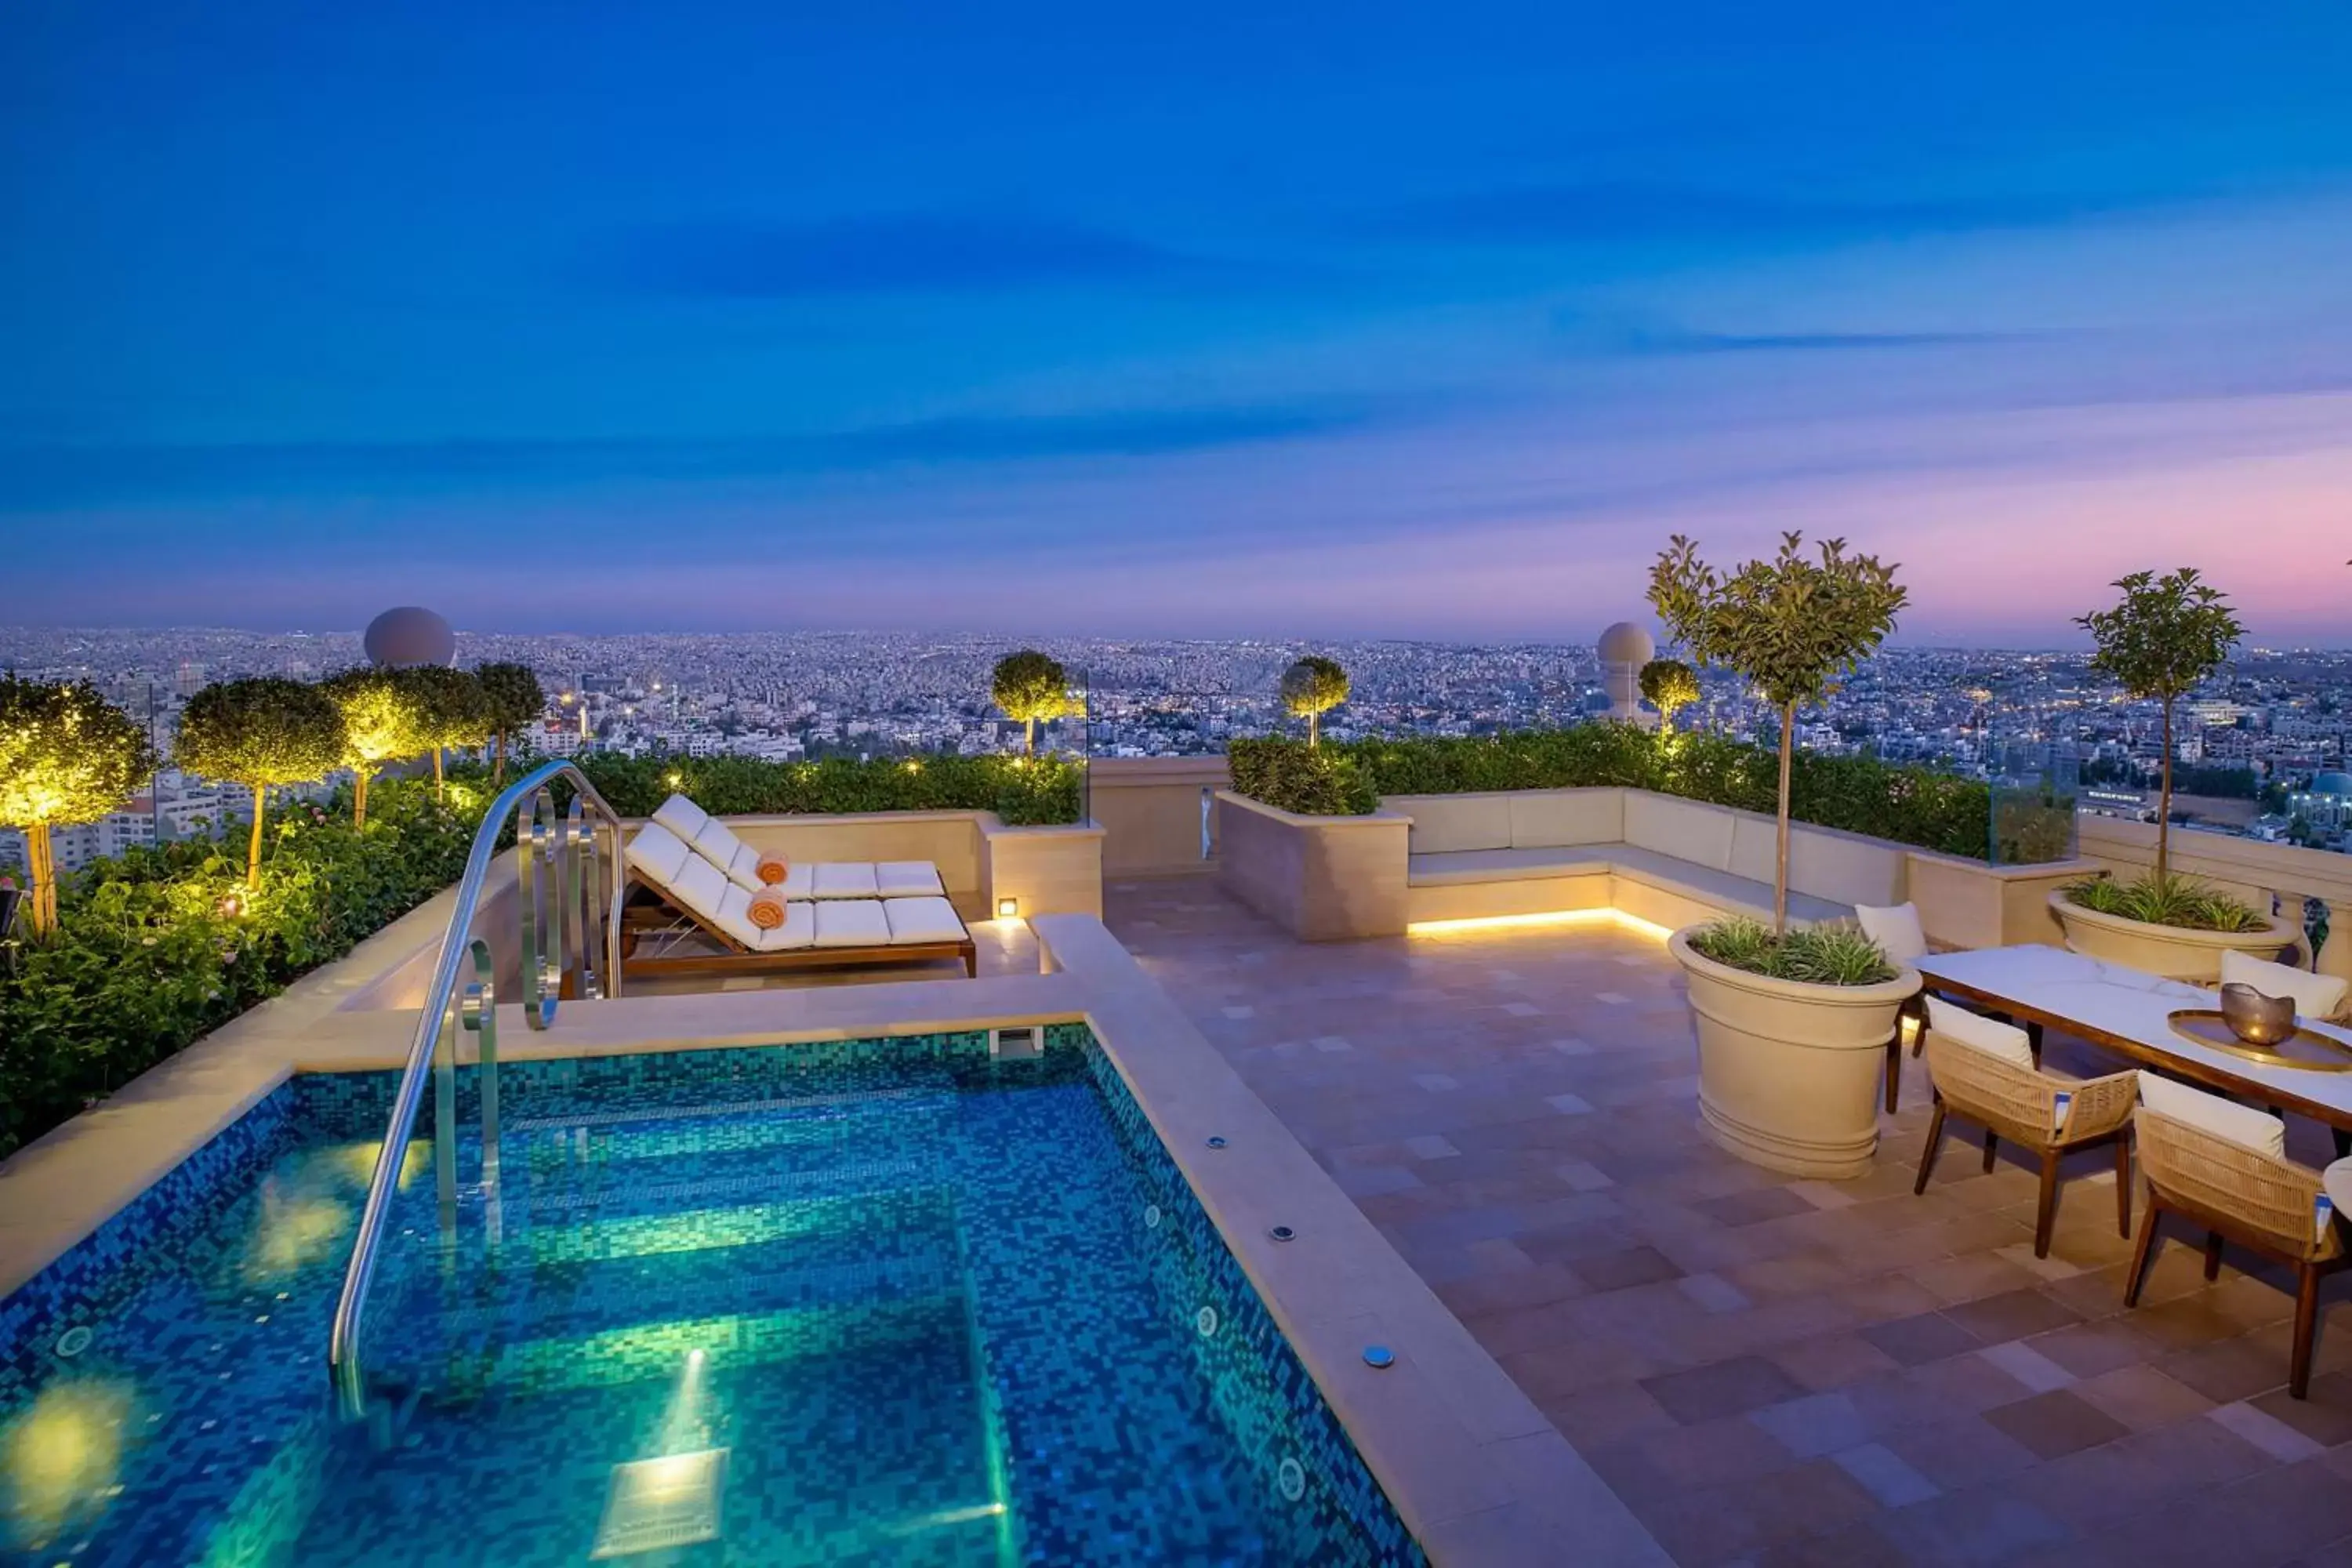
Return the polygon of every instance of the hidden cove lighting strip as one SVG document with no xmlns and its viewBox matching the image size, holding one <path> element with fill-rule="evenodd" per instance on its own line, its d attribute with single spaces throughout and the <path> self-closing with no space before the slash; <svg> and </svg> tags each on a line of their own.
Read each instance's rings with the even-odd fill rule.
<svg viewBox="0 0 2352 1568">
<path fill-rule="evenodd" d="M 1588 924 L 1612 922 L 1628 931 L 1664 942 L 1673 932 L 1667 928 L 1611 908 L 1605 908 L 1430 921 L 1409 923 L 1405 929 L 1407 936 L 1426 936 L 1517 928 Z"/>
</svg>

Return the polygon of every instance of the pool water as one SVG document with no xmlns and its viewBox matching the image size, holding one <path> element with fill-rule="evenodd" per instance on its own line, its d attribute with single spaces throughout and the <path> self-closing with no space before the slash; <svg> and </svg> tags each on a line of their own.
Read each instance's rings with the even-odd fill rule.
<svg viewBox="0 0 2352 1568">
<path fill-rule="evenodd" d="M 1035 1059 L 994 1061 L 982 1034 L 512 1065 L 502 1073 L 501 1181 L 484 1193 L 470 1087 L 459 1095 L 461 1205 L 445 1232 L 426 1142 L 411 1143 L 362 1340 L 372 1407 L 357 1423 L 336 1414 L 322 1363 L 327 1326 L 393 1085 L 387 1074 L 297 1079 L 0 1309 L 0 1543 L 24 1564 L 726 1563 L 1412 1563 L 1422 1558 L 1100 1051 L 1081 1026 L 1054 1026 Z"/>
</svg>

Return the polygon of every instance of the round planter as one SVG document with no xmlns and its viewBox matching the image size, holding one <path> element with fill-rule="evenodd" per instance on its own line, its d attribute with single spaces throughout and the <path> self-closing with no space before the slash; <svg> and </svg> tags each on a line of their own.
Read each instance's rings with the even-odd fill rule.
<svg viewBox="0 0 2352 1568">
<path fill-rule="evenodd" d="M 1813 1178 L 1849 1179 L 1866 1173 L 1877 1142 L 1879 1089 L 1886 1044 L 1895 1031 L 1900 1008 L 1923 984 L 1918 972 L 1904 965 L 1895 980 L 1866 986 L 1830 986 L 1775 979 L 1714 963 L 1689 946 L 1690 928 L 1674 934 L 1668 949 L 1685 973 L 1699 1047 L 1701 1113 L 1706 1132 L 1727 1152 L 1767 1168 Z"/>
<path fill-rule="evenodd" d="M 2151 924 L 2073 904 L 2062 889 L 2049 894 L 2049 908 L 2063 928 L 2068 950 L 2144 973 L 2210 986 L 2218 983 L 2224 952 L 2246 952 L 2270 960 L 2300 940 L 2300 930 L 2273 918 L 2264 930 L 2246 932 L 2224 932 Z"/>
</svg>

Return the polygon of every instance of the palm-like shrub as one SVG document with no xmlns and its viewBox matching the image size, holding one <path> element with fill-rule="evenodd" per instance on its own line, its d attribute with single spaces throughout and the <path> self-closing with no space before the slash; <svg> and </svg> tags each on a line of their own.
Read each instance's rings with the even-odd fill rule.
<svg viewBox="0 0 2352 1568">
<path fill-rule="evenodd" d="M 352 769 L 356 776 L 353 796 L 353 826 L 364 827 L 369 784 L 374 772 L 388 762 L 419 755 L 428 746 L 423 712 L 415 692 L 401 671 L 359 666 L 330 677 L 320 688 L 338 706 L 343 718 L 343 753 L 340 764 Z"/>
<path fill-rule="evenodd" d="M 2267 930 L 2269 921 L 2253 909 L 2196 879 L 2161 872 L 2126 882 L 2102 877 L 2071 884 L 2064 890 L 2070 902 L 2089 910 L 2149 924 L 2225 932 L 2248 932 Z"/>
<path fill-rule="evenodd" d="M 22 829 L 28 855 L 27 931 L 44 936 L 57 924 L 57 889 L 50 831 L 54 825 L 93 821 L 117 809 L 154 768 L 154 752 L 145 732 L 88 682 L 42 683 L 0 675 L 0 825 Z"/>
<path fill-rule="evenodd" d="M 500 787 L 509 748 L 516 735 L 543 714 L 547 701 L 545 691 L 535 672 L 529 666 L 512 662 L 492 662 L 480 665 L 475 673 L 489 707 L 492 736 L 496 746 L 492 775 L 493 788 Z"/>
<path fill-rule="evenodd" d="M 1797 709 L 1823 700 L 1836 679 L 1874 650 L 1890 632 L 1908 594 L 1894 579 L 1894 568 L 1869 555 L 1848 555 L 1843 539 L 1822 542 L 1813 560 L 1802 553 L 1801 534 L 1790 531 L 1772 559 L 1749 561 L 1727 576 L 1699 560 L 1694 541 L 1676 534 L 1654 566 L 1648 597 L 1671 634 L 1703 664 L 1727 668 L 1749 681 L 1780 712 L 1774 931 L 1786 931 L 1793 737 Z"/>
<path fill-rule="evenodd" d="M 257 888 L 268 787 L 316 781 L 342 763 L 347 750 L 342 709 L 321 688 L 281 678 L 256 678 L 213 684 L 198 691 L 183 712 L 173 755 L 179 766 L 190 773 L 247 785 L 252 792 L 253 810 L 246 879 L 248 889 Z"/>
<path fill-rule="evenodd" d="M 1881 948 L 1856 927 L 1842 924 L 1780 931 L 1754 919 L 1733 917 L 1715 921 L 1691 936 L 1691 946 L 1704 957 L 1734 968 L 1778 979 L 1840 986 L 1871 985 L 1895 979 L 1898 972 Z"/>
<path fill-rule="evenodd" d="M 1319 656 L 1306 656 L 1288 667 L 1281 679 L 1280 695 L 1286 711 L 1295 717 L 1303 717 L 1308 721 L 1308 742 L 1310 749 L 1319 745 L 1319 716 L 1347 700 L 1350 689 L 1348 675 L 1337 661 Z"/>
<path fill-rule="evenodd" d="M 2174 759 L 2174 713 L 2177 701 L 2221 668 L 2245 631 L 2221 592 L 2201 581 L 2196 569 L 2184 567 L 2161 577 L 2142 570 L 2115 583 L 2124 595 L 2115 606 L 2076 618 L 2091 633 L 2096 646 L 2091 667 L 2114 677 L 2133 698 L 2159 701 L 2162 714 L 2162 759 L 2155 880 L 2162 884 L 2168 877 L 2168 838 Z"/>
<path fill-rule="evenodd" d="M 1701 694 L 1696 673 L 1685 662 L 1670 658 L 1658 658 L 1646 662 L 1638 675 L 1641 695 L 1656 708 L 1661 717 L 1661 734 L 1672 732 L 1674 714 L 1699 700 Z"/>
<path fill-rule="evenodd" d="M 446 798 L 443 752 L 446 748 L 481 746 L 488 742 L 496 721 L 488 698 L 476 673 L 446 666 L 423 665 L 396 670 L 396 679 L 405 687 L 415 707 L 418 735 L 430 747 L 436 799 Z"/>
<path fill-rule="evenodd" d="M 1035 649 L 1024 649 L 1003 657 L 992 668 L 991 686 L 992 701 L 1009 718 L 1025 724 L 1025 750 L 1034 754 L 1037 723 L 1061 717 L 1070 710 L 1066 673 L 1059 661 Z"/>
</svg>

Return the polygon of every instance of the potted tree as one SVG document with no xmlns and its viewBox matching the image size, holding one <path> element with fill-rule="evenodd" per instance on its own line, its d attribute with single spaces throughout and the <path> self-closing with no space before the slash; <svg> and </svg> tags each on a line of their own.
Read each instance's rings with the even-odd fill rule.
<svg viewBox="0 0 2352 1568">
<path fill-rule="evenodd" d="M 445 799 L 444 752 L 446 748 L 481 746 L 488 742 L 495 721 L 485 689 L 475 673 L 443 665 L 419 665 L 400 669 L 396 676 L 406 688 L 415 708 L 419 738 L 428 744 L 432 760 L 436 800 Z"/>
<path fill-rule="evenodd" d="M 1685 662 L 1671 658 L 1655 658 L 1643 666 L 1639 674 L 1640 694 L 1659 711 L 1661 735 L 1672 734 L 1674 714 L 1699 700 L 1701 694 L 1695 671 Z"/>
<path fill-rule="evenodd" d="M 29 885 L 25 903 L 27 932 L 37 939 L 56 927 L 57 879 L 50 837 L 53 825 L 91 822 L 119 808 L 153 768 L 156 756 L 147 736 L 131 718 L 106 701 L 90 682 L 45 683 L 0 675 L 0 825 L 20 828 L 26 841 Z"/>
<path fill-rule="evenodd" d="M 494 743 L 493 787 L 501 787 L 509 749 L 517 734 L 542 715 L 548 702 L 542 685 L 530 667 L 515 662 L 492 662 L 480 665 L 475 672 L 488 701 Z"/>
<path fill-rule="evenodd" d="M 1039 651 L 1025 648 L 1000 658 L 992 671 L 991 696 L 995 704 L 1009 718 L 1025 724 L 1025 751 L 1034 754 L 1037 723 L 1063 716 L 1070 709 L 1066 671 L 1060 662 Z"/>
<path fill-rule="evenodd" d="M 1292 716 L 1307 720 L 1310 750 L 1319 745 L 1319 719 L 1322 714 L 1346 701 L 1349 692 L 1349 679 L 1339 662 L 1318 656 L 1306 656 L 1291 665 L 1281 679 L 1280 694 L 1286 709 Z"/>
<path fill-rule="evenodd" d="M 344 754 L 341 763 L 355 772 L 353 826 L 364 827 L 368 788 L 373 773 L 388 762 L 417 755 L 427 747 L 423 733 L 423 715 L 413 690 L 395 669 L 359 666 L 330 677 L 319 687 L 340 709 L 343 721 Z"/>
<path fill-rule="evenodd" d="M 1728 920 L 1676 931 L 1669 948 L 1686 976 L 1700 1053 L 1702 1116 L 1708 1135 L 1732 1153 L 1769 1168 L 1816 1177 L 1846 1178 L 1866 1172 L 1877 1138 L 1876 1088 L 1882 1057 L 1902 1006 L 1922 985 L 1917 971 L 1894 963 L 1859 933 L 1843 928 L 1791 931 L 1787 924 L 1792 747 L 1797 710 L 1824 699 L 1834 679 L 1880 646 L 1907 598 L 1891 567 L 1831 539 L 1808 558 L 1798 533 L 1789 532 L 1775 558 L 1748 562 L 1727 576 L 1700 561 L 1694 542 L 1677 534 L 1653 568 L 1649 596 L 1667 629 L 1702 665 L 1727 668 L 1749 682 L 1780 713 L 1778 812 L 1772 923 Z"/>
<path fill-rule="evenodd" d="M 182 716 L 174 750 L 175 763 L 189 773 L 247 785 L 253 793 L 253 813 L 247 874 L 247 889 L 257 889 L 268 787 L 316 781 L 343 763 L 346 741 L 342 709 L 320 687 L 280 678 L 255 678 L 207 685 L 191 699 Z"/>
<path fill-rule="evenodd" d="M 2145 972 L 2210 984 L 2219 981 L 2222 953 L 2234 949 L 2273 957 L 2296 942 L 2295 929 L 2194 879 L 2172 874 L 2168 856 L 2173 782 L 2175 708 L 2179 700 L 2220 670 L 2244 630 L 2223 595 L 2185 566 L 2161 577 L 2144 570 L 2116 580 L 2123 597 L 2112 607 L 2077 617 L 2096 644 L 2091 667 L 2116 679 L 2131 698 L 2158 702 L 2161 715 L 2160 784 L 2154 865 L 2148 876 L 2123 883 L 2104 877 L 2069 885 L 2049 897 L 2071 950 Z"/>
</svg>

